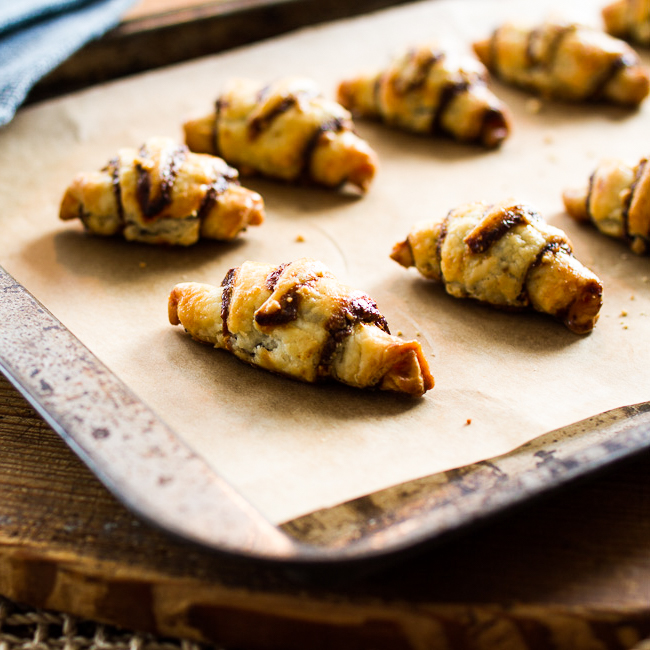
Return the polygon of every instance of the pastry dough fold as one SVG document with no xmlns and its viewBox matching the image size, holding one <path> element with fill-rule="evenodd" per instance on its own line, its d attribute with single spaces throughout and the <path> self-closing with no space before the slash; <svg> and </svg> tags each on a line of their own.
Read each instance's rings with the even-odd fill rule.
<svg viewBox="0 0 650 650">
<path fill-rule="evenodd" d="M 647 96 L 650 86 L 650 79 L 637 54 L 628 44 L 603 32 L 581 25 L 556 22 L 547 22 L 533 28 L 512 23 L 506 23 L 495 30 L 490 38 L 474 44 L 474 49 L 477 55 L 490 71 L 507 83 L 527 89 L 545 97 L 569 101 L 604 101 L 626 106 L 636 106 Z"/>
<path fill-rule="evenodd" d="M 644 45 L 650 45 L 650 0 L 616 0 L 602 9 L 602 14 L 606 31 L 613 36 Z"/>
<path fill-rule="evenodd" d="M 377 168 L 377 156 L 367 143 L 355 133 L 350 113 L 339 104 L 323 97 L 316 85 L 308 79 L 290 77 L 265 86 L 251 79 L 233 79 L 227 84 L 217 102 L 213 113 L 198 119 L 187 121 L 184 126 L 186 143 L 192 151 L 217 154 L 239 169 L 242 174 L 258 174 L 291 182 L 307 180 L 333 189 L 348 182 L 363 191 L 368 189 Z"/>
<path fill-rule="evenodd" d="M 650 166 L 646 157 L 632 165 L 618 159 L 602 159 L 591 175 L 587 184 L 581 189 L 568 189 L 563 192 L 563 198 L 566 210 L 575 220 L 593 223 L 597 229 L 607 235 L 627 242 L 634 253 L 642 255 L 650 252 Z"/>
<path fill-rule="evenodd" d="M 140 149 L 124 148 L 99 172 L 81 173 L 76 176 L 66 191 L 60 207 L 60 218 L 64 220 L 79 218 L 89 232 L 102 235 L 122 234 L 127 240 L 158 244 L 192 245 L 201 237 L 229 241 L 249 225 L 258 225 L 264 221 L 264 204 L 260 195 L 239 185 L 237 171 L 215 156 L 193 154 L 183 145 L 179 146 L 170 138 L 154 137 L 147 140 Z"/>
<path fill-rule="evenodd" d="M 338 101 L 354 114 L 382 120 L 389 125 L 412 132 L 426 134 L 443 133 L 461 142 L 478 143 L 489 148 L 497 147 L 508 136 L 511 120 L 508 109 L 487 87 L 487 71 L 481 63 L 468 57 L 462 58 L 429 45 L 410 48 L 396 56 L 385 70 L 342 81 L 338 89 Z"/>
<path fill-rule="evenodd" d="M 476 202 L 463 205 L 449 212 L 444 220 L 418 223 L 404 241 L 395 245 L 391 257 L 405 267 L 415 266 L 425 277 L 443 283 L 448 294 L 460 298 L 472 298 L 498 307 L 516 309 L 530 308 L 555 316 L 575 333 L 585 333 L 591 330 L 597 320 L 602 301 L 602 285 L 599 279 L 573 256 L 570 242 L 562 231 L 548 224 L 529 206 L 512 202 L 504 202 L 494 205 Z"/>
<path fill-rule="evenodd" d="M 352 386 L 396 391 L 420 396 L 435 384 L 418 341 L 404 341 L 390 334 L 386 322 L 371 297 L 340 284 L 324 264 L 307 258 L 278 266 L 248 261 L 228 272 L 220 287 L 197 283 L 182 283 L 175 286 L 169 296 L 169 319 L 172 324 L 181 324 L 193 338 L 227 350 L 248 363 L 307 382 L 330 378 Z"/>
</svg>

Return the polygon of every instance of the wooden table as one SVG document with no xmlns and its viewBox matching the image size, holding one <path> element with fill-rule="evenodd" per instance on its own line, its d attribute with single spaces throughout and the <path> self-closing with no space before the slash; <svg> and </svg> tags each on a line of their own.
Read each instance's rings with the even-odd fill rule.
<svg viewBox="0 0 650 650">
<path fill-rule="evenodd" d="M 4 378 L 0 378 L 0 564 L 0 594 L 32 606 L 57 610 L 138 630 L 223 644 L 228 649 L 379 648 L 520 649 L 632 648 L 650 634 L 650 455 L 646 454 L 462 536 L 365 575 L 316 575 L 306 581 L 275 567 L 235 561 L 172 539 L 134 516 L 117 502 Z"/>
<path fill-rule="evenodd" d="M 53 609 L 142 631 L 221 644 L 228 648 L 256 649 L 385 648 L 513 649 L 622 649 L 650 647 L 641 641 L 650 636 L 650 458 L 646 453 L 490 523 L 368 573 L 331 571 L 306 577 L 276 568 L 221 556 L 170 537 L 138 519 L 117 502 L 4 378 L 0 378 L 0 594 L 31 606 Z M 348 3 L 335 0 L 297 1 L 199 2 L 192 0 L 138 3 L 116 30 L 75 56 L 39 84 L 30 97 L 32 101 L 94 82 L 239 45 L 305 24 L 395 4 L 382 0 Z"/>
</svg>

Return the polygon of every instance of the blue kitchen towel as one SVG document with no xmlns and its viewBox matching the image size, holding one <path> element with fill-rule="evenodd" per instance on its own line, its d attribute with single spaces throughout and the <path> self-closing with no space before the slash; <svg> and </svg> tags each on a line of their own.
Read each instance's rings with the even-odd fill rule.
<svg viewBox="0 0 650 650">
<path fill-rule="evenodd" d="M 0 0 L 0 126 L 9 122 L 35 83 L 89 41 L 98 37 L 117 24 L 122 15 L 135 0 Z"/>
</svg>

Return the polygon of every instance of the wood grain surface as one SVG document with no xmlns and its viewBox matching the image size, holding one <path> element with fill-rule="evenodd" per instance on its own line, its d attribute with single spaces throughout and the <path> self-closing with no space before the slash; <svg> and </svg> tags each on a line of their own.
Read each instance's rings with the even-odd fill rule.
<svg viewBox="0 0 650 650">
<path fill-rule="evenodd" d="M 488 524 L 428 548 L 411 557 L 400 556 L 390 565 L 306 573 L 224 557 L 173 538 L 134 516 L 110 494 L 0 374 L 0 594 L 31 606 L 52 609 L 141 631 L 220 644 L 242 650 L 346 648 L 429 649 L 641 649 L 650 633 L 650 455 L 646 453 Z M 119 27 L 75 56 L 39 84 L 32 94 L 31 102 L 96 82 L 244 44 L 311 23 L 397 4 L 383 0 L 344 1 L 252 0 L 245 2 L 182 0 L 143 0 L 128 13 Z M 335 509 L 284 526 L 292 535 L 324 525 L 346 525 Z M 359 500 L 353 507 L 372 517 L 372 500 Z"/>
<path fill-rule="evenodd" d="M 118 26 L 99 39 L 91 42 L 40 81 L 32 90 L 27 101 L 31 103 L 76 90 L 97 83 L 222 51 L 285 33 L 298 28 L 323 22 L 357 15 L 404 3 L 405 0 L 279 0 L 145 0 L 135 5 Z"/>
<path fill-rule="evenodd" d="M 4 378 L 0 378 L 0 577 L 0 593 L 20 602 L 156 634 L 220 643 L 229 648 L 534 648 L 632 648 L 650 634 L 650 457 L 646 453 L 614 469 L 464 535 L 371 571 L 300 573 L 221 556 L 174 539 L 133 516 L 115 500 Z"/>
</svg>

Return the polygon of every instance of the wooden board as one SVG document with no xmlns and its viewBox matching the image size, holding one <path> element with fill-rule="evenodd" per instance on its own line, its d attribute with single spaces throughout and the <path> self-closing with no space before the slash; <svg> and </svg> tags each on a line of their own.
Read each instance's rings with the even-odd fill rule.
<svg viewBox="0 0 650 650">
<path fill-rule="evenodd" d="M 100 39 L 90 43 L 58 67 L 36 85 L 28 97 L 28 103 L 38 101 L 101 82 L 244 45 L 309 25 L 365 13 L 405 2 L 407 0 L 320 0 L 316 2 L 309 0 L 166 0 L 160 3 L 152 0 L 137 3 L 118 26 Z"/>
<path fill-rule="evenodd" d="M 605 474 L 471 532 L 366 575 L 328 570 L 326 575 L 313 574 L 306 583 L 299 575 L 270 566 L 234 560 L 179 542 L 134 517 L 111 496 L 4 378 L 0 378 L 0 594 L 33 606 L 49 608 L 134 629 L 216 643 L 239 648 L 473 648 L 631 648 L 650 633 L 650 523 L 646 515 L 650 504 L 650 457 L 647 453 Z M 311 518 L 311 528 L 318 527 L 322 513 Z M 364 500 L 365 509 L 372 508 L 372 501 Z"/>
<path fill-rule="evenodd" d="M 443 541 L 408 558 L 399 557 L 394 566 L 374 567 L 371 574 L 331 570 L 309 577 L 277 568 L 220 556 L 172 538 L 141 521 L 117 502 L 2 376 L 0 379 L 0 593 L 29 605 L 54 609 L 130 628 L 242 648 L 391 648 L 632 648 L 650 634 L 650 524 L 646 516 L 650 502 L 650 456 L 646 453 L 607 473 L 482 527 Z M 33 91 L 32 101 L 101 80 L 225 49 L 310 23 L 395 4 L 378 0 L 353 3 L 255 0 L 247 3 L 173 1 L 172 6 L 144 2 L 134 7 L 120 27 L 64 64 Z M 378 499 L 368 498 L 285 525 L 286 532 L 307 538 L 322 537 L 333 528 L 346 529 L 348 538 L 359 533 L 358 521 L 368 522 L 383 511 Z"/>
</svg>

